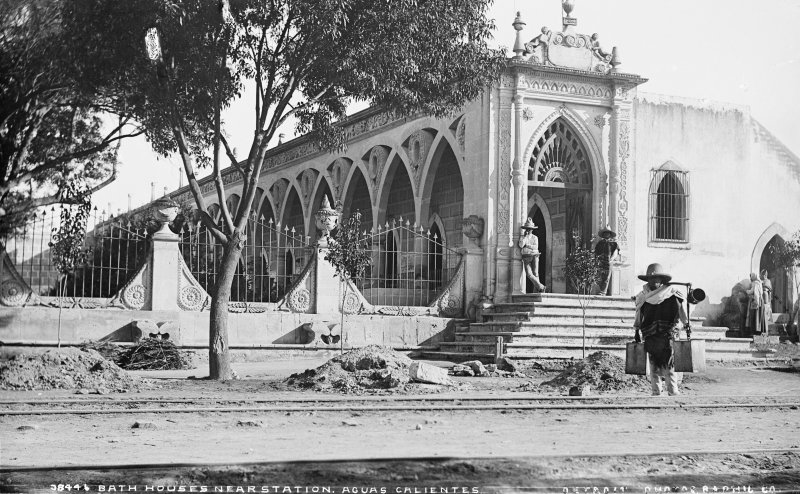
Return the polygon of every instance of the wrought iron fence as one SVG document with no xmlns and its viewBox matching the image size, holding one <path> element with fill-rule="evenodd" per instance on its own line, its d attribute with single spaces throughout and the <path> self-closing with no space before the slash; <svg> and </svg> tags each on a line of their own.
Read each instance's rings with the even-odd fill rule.
<svg viewBox="0 0 800 494">
<path fill-rule="evenodd" d="M 310 239 L 292 227 L 274 223 L 272 219 L 267 222 L 252 216 L 248 220 L 246 242 L 237 266 L 231 291 L 230 302 L 276 302 L 281 299 L 308 263 L 311 253 L 309 249 Z M 194 277 L 211 296 L 215 296 L 215 287 L 224 248 L 204 225 L 198 223 L 185 225 L 181 236 L 180 249 L 184 259 Z"/>
<path fill-rule="evenodd" d="M 372 261 L 365 274 L 356 284 L 368 302 L 374 305 L 401 306 L 426 306 L 431 304 L 442 292 L 454 275 L 461 260 L 462 254 L 446 246 L 436 227 L 432 232 L 400 218 L 387 223 L 376 231 L 364 233 L 368 242 Z"/>
<path fill-rule="evenodd" d="M 145 260 L 149 244 L 145 226 L 133 224 L 128 217 L 110 217 L 94 208 L 89 216 L 86 235 L 80 247 L 82 252 L 81 259 L 69 273 L 59 272 L 52 247 L 57 238 L 61 219 L 60 211 L 54 207 L 48 210 L 44 209 L 34 214 L 30 222 L 4 235 L 2 239 L 2 247 L 9 261 L 23 281 L 39 296 L 62 296 L 80 298 L 111 298 L 135 275 Z M 0 268 L 0 278 L 12 276 L 7 270 Z"/>
</svg>

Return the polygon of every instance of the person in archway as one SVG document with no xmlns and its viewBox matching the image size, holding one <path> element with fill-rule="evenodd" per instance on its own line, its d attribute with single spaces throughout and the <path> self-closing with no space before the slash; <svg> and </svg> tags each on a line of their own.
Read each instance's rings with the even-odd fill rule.
<svg viewBox="0 0 800 494">
<path fill-rule="evenodd" d="M 611 295 L 610 285 L 611 277 L 611 271 L 610 267 L 611 261 L 617 259 L 620 255 L 619 247 L 616 241 L 616 233 L 607 227 L 599 230 L 597 236 L 601 238 L 597 243 L 594 250 L 598 263 L 599 271 L 598 276 L 599 294 L 604 295 Z"/>
<path fill-rule="evenodd" d="M 678 323 L 682 321 L 688 337 L 690 333 L 689 322 L 684 307 L 685 296 L 677 286 L 668 284 L 672 277 L 657 262 L 649 265 L 645 274 L 637 277 L 647 282 L 640 293 L 635 296 L 636 310 L 634 324 L 636 342 L 641 342 L 644 337 L 644 346 L 647 353 L 650 367 L 652 395 L 659 397 L 662 393 L 662 378 L 666 383 L 667 391 L 670 396 L 679 395 L 678 376 L 675 370 L 673 342 L 679 335 Z"/>
<path fill-rule="evenodd" d="M 533 230 L 537 228 L 530 216 L 521 227 L 522 233 L 517 245 L 520 248 L 524 272 L 527 277 L 531 281 L 538 292 L 545 292 L 547 287 L 539 281 L 538 270 L 539 258 L 540 254 L 538 244 L 538 238 L 533 234 Z"/>
<path fill-rule="evenodd" d="M 765 269 L 760 272 L 760 277 L 762 285 L 763 318 L 762 323 L 765 332 L 768 334 L 769 326 L 772 322 L 773 313 L 772 310 L 773 290 L 771 281 L 768 275 L 768 271 Z"/>
<path fill-rule="evenodd" d="M 751 273 L 750 278 L 751 284 L 750 288 L 746 290 L 748 297 L 748 301 L 746 325 L 750 335 L 755 334 L 760 334 L 762 331 L 762 326 L 764 305 L 763 292 L 763 286 L 757 273 Z"/>
</svg>

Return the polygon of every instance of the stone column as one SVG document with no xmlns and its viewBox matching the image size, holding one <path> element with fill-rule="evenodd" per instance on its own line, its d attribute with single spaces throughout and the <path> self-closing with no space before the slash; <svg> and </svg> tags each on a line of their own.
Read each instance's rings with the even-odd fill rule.
<svg viewBox="0 0 800 494">
<path fill-rule="evenodd" d="M 519 232 L 518 227 L 524 223 L 527 215 L 527 179 L 522 161 L 522 139 L 521 132 L 523 101 L 522 95 L 517 92 L 514 96 L 514 137 L 513 146 L 514 156 L 512 166 L 513 204 L 512 241 L 515 246 L 519 238 Z M 513 294 L 519 294 L 524 293 L 525 289 L 520 252 L 517 248 L 512 247 L 513 257 L 512 266 Z"/>
<path fill-rule="evenodd" d="M 617 240 L 625 260 L 619 266 L 618 279 L 620 285 L 614 287 L 615 294 L 627 295 L 631 293 L 634 276 L 633 269 L 634 262 L 633 241 L 633 164 L 632 142 L 633 138 L 631 114 L 632 103 L 628 96 L 628 91 L 621 88 L 617 88 L 611 117 L 609 162 L 610 160 L 610 186 L 608 211 L 610 228 L 617 232 Z"/>
</svg>

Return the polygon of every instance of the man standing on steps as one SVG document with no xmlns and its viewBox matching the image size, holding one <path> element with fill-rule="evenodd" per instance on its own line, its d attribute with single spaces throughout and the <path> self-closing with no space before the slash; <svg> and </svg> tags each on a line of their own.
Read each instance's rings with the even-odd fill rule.
<svg viewBox="0 0 800 494">
<path fill-rule="evenodd" d="M 649 358 L 652 394 L 659 397 L 662 393 L 662 376 L 666 383 L 669 396 L 679 395 L 678 378 L 674 365 L 673 341 L 677 339 L 679 330 L 677 325 L 679 321 L 683 322 L 688 337 L 690 333 L 689 322 L 683 304 L 685 297 L 677 286 L 668 284 L 672 278 L 657 262 L 649 265 L 645 274 L 637 277 L 647 282 L 640 293 L 635 297 L 636 309 L 634 325 L 636 342 L 641 342 L 644 336 L 644 346 Z"/>
<path fill-rule="evenodd" d="M 537 292 L 544 292 L 546 289 L 545 285 L 540 282 L 538 275 L 538 267 L 540 254 L 538 246 L 538 238 L 533 234 L 533 230 L 537 228 L 530 217 L 521 227 L 523 233 L 518 242 L 519 249 L 520 247 L 523 266 L 523 270 L 528 279 L 532 281 Z"/>
<path fill-rule="evenodd" d="M 599 266 L 599 295 L 611 295 L 610 285 L 611 277 L 611 262 L 621 256 L 618 244 L 616 241 L 616 233 L 607 227 L 599 230 L 598 235 L 600 239 L 597 243 L 594 250 Z"/>
</svg>

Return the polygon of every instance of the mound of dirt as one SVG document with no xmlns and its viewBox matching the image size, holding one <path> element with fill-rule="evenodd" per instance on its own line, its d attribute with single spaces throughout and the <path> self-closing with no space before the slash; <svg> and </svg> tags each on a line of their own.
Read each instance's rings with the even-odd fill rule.
<svg viewBox="0 0 800 494">
<path fill-rule="evenodd" d="M 543 382 L 543 386 L 570 388 L 588 383 L 593 391 L 605 392 L 645 390 L 649 389 L 649 382 L 645 376 L 631 375 L 625 374 L 625 362 L 622 358 L 600 351 L 592 354 L 582 360 L 575 362 L 551 380 Z"/>
<path fill-rule="evenodd" d="M 77 348 L 61 348 L 39 353 L 28 353 L 16 355 L 0 363 L 0 389 L 21 390 L 76 389 L 85 389 L 101 393 L 114 391 L 124 392 L 137 388 L 143 382 L 138 378 L 129 374 L 94 350 Z"/>
<path fill-rule="evenodd" d="M 370 345 L 365 347 L 347 352 L 331 359 L 315 369 L 310 369 L 300 373 L 291 375 L 286 381 L 289 386 L 302 389 L 312 389 L 316 391 L 335 391 L 347 393 L 361 393 L 368 390 L 394 390 L 403 389 L 409 382 L 409 374 L 408 369 L 413 361 L 409 358 L 389 348 L 376 345 Z"/>
</svg>

